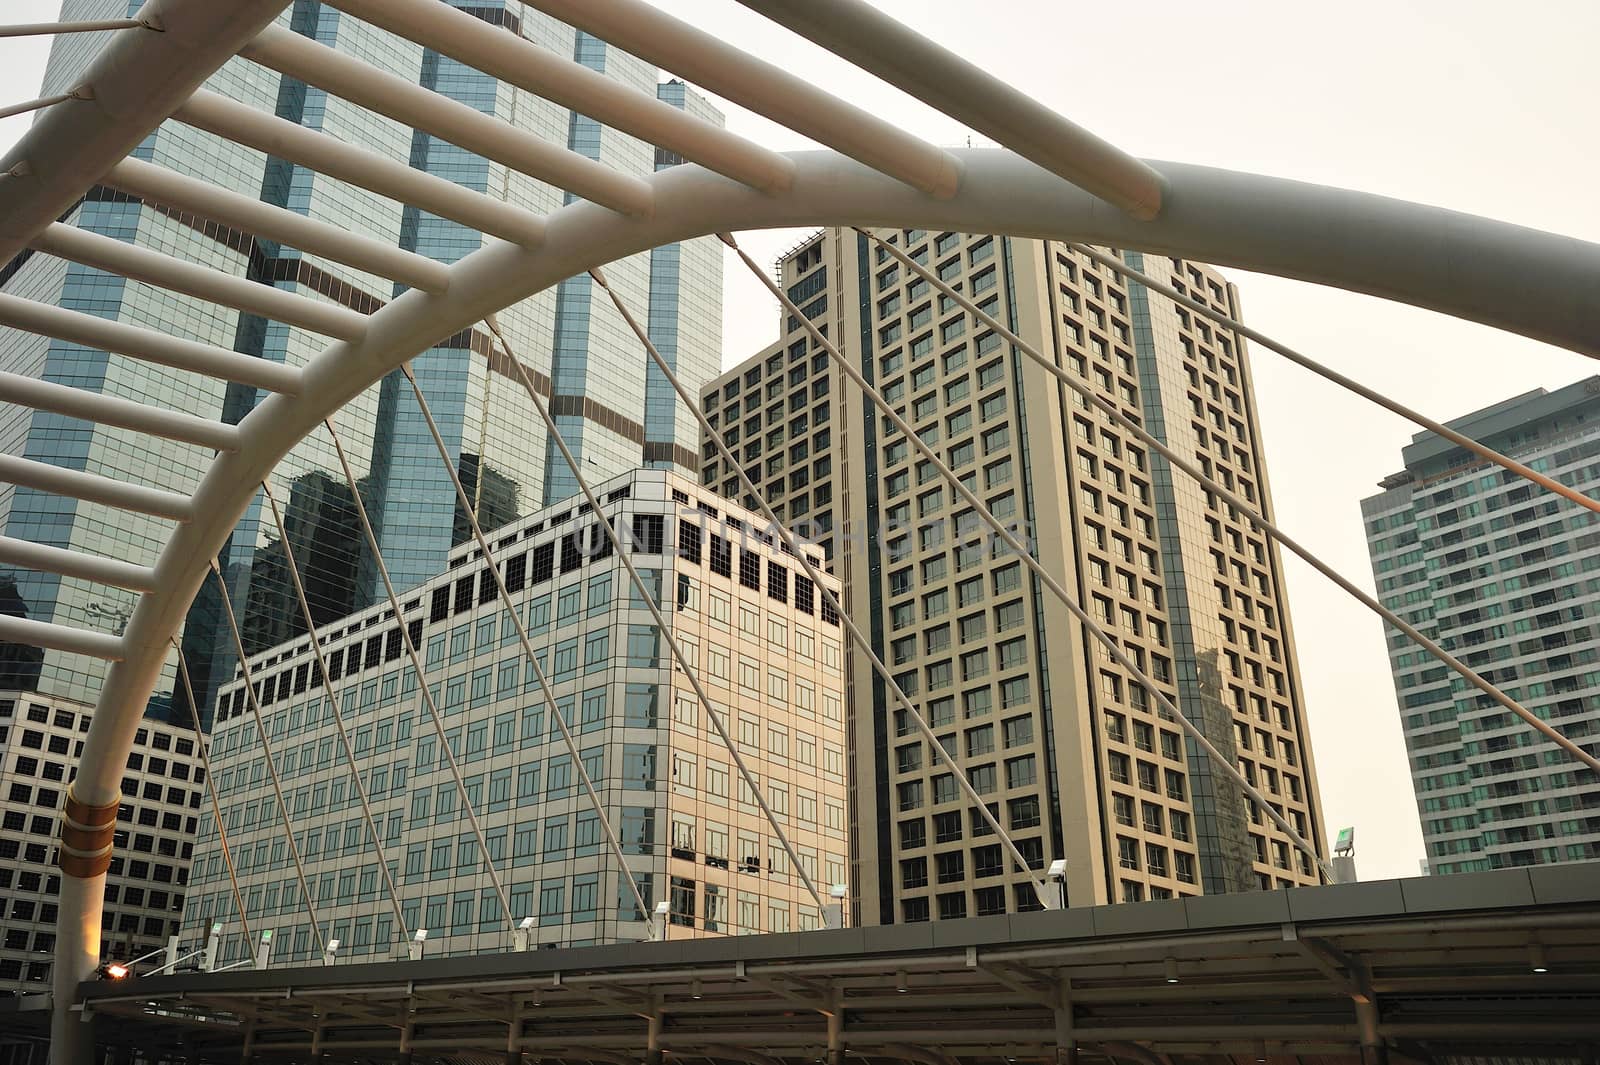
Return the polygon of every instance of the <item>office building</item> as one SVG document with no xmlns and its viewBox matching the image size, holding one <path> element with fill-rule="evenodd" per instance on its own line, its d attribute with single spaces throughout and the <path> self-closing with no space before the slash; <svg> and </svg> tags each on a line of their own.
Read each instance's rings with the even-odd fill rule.
<svg viewBox="0 0 1600 1065">
<path fill-rule="evenodd" d="M 1037 871 L 1063 858 L 1072 906 L 1315 883 L 1314 868 L 1180 732 L 918 456 L 903 436 L 850 386 L 792 316 L 783 316 L 782 340 L 707 384 L 701 395 L 710 417 L 782 517 L 828 551 L 851 615 Z M 853 231 L 830 229 L 804 242 L 778 264 L 786 290 L 993 512 L 1032 539 L 1039 559 L 1307 838 L 1322 846 L 1323 829 L 1278 553 L 1242 514 L 1208 496 L 946 297 Z M 984 235 L 884 231 L 883 235 L 1205 470 L 1271 513 L 1247 355 L 1242 339 L 1057 244 Z M 1036 907 L 1035 895 L 859 653 L 848 662 L 853 750 L 854 892 L 860 918 L 872 923 L 956 918 Z M 1235 316 L 1238 292 L 1213 270 L 1188 262 L 1124 252 L 1124 260 Z M 702 439 L 702 484 L 737 496 L 738 480 Z"/>
<path fill-rule="evenodd" d="M 39 994 L 48 991 L 54 953 L 60 874 L 55 864 L 66 793 L 91 719 L 92 707 L 28 692 L 0 691 L 0 995 Z M 204 805 L 205 776 L 193 731 L 149 720 L 138 728 L 122 785 L 123 798 L 113 842 L 116 849 L 107 873 L 103 919 L 103 957 L 129 961 L 164 946 L 169 935 L 177 934 L 185 900 L 196 821 Z"/>
<path fill-rule="evenodd" d="M 604 478 L 643 466 L 694 470 L 697 431 L 662 400 L 662 382 L 611 305 L 579 276 L 499 314 L 500 323 L 592 476 Z M 542 431 L 520 381 L 480 327 L 448 339 L 413 362 L 458 469 L 487 523 L 497 526 L 571 494 L 575 488 Z M 467 527 L 408 385 L 398 372 L 350 404 L 336 419 L 390 570 L 404 588 L 437 574 Z M 480 233 L 176 121 L 168 121 L 136 153 L 139 158 L 371 238 L 451 263 L 479 247 Z M 561 145 L 637 178 L 678 162 L 676 157 L 314 0 L 293 0 L 279 25 L 492 116 L 519 134 Z M 63 219 L 71 225 L 367 314 L 398 294 L 390 281 L 98 185 Z M 2 291 L 294 365 L 302 365 L 329 343 L 321 335 L 30 251 L 0 268 Z M 556 211 L 567 198 L 561 190 L 254 63 L 235 58 L 208 81 L 206 89 L 538 213 Z M 325 433 L 298 445 L 273 475 L 287 503 L 289 536 L 307 573 L 316 621 L 330 622 L 375 601 L 381 585 L 355 522 L 351 492 Z M 608 280 L 641 315 L 663 353 L 694 388 L 717 371 L 720 358 L 721 250 L 712 237 L 627 258 L 608 267 Z M 0 336 L 0 369 L 225 421 L 238 421 L 261 399 L 257 391 L 9 329 Z M 189 492 L 211 460 L 209 450 L 11 406 L 0 426 L 4 453 Z M 142 563 L 152 563 L 171 529 L 161 520 L 4 484 L 0 489 L 0 525 L 9 537 Z M 251 654 L 304 633 L 271 517 L 258 497 L 221 559 Z M 460 9 L 707 121 L 721 123 L 719 112 L 680 82 L 659 83 L 656 68 L 517 2 L 482 0 Z M 15 571 L 0 609 L 39 620 L 116 632 L 126 623 L 135 596 L 73 578 Z M 76 655 L 7 648 L 12 684 L 92 703 L 99 693 L 105 664 Z M 200 704 L 206 708 L 236 657 L 210 583 L 194 605 L 184 645 Z M 42 94 L 67 91 L 108 35 L 84 32 L 56 37 Z M 62 19 L 122 18 L 139 5 L 125 0 L 64 0 Z M 187 706 L 172 708 L 176 655 L 153 700 L 152 713 L 185 724 Z"/>
<path fill-rule="evenodd" d="M 566 719 L 647 903 L 669 902 L 672 937 L 803 930 L 822 918 L 754 800 L 587 506 L 569 502 L 525 516 L 495 534 L 497 559 Z M 631 558 L 664 601 L 669 623 L 810 876 L 823 892 L 846 879 L 846 743 L 840 625 L 791 557 L 765 539 L 748 514 L 669 472 L 642 470 L 595 486 L 608 518 L 631 545 Z M 647 939 L 650 927 L 628 891 L 480 553 L 470 543 L 452 551 L 447 568 L 405 597 L 402 620 L 424 657 L 425 673 L 517 922 L 532 916 L 539 947 Z M 513 940 L 404 649 L 400 625 L 381 603 L 320 632 L 331 679 L 398 885 L 407 928 L 427 928 L 429 955 L 508 949 Z M 249 659 L 320 924 L 348 956 L 389 956 L 396 948 L 394 916 L 306 636 Z M 276 929 L 275 958 L 304 962 L 316 953 L 241 675 L 222 685 L 211 754 L 252 929 Z M 227 958 L 242 949 L 218 833 L 209 818 L 202 820 L 186 927 L 228 924 Z"/>
<path fill-rule="evenodd" d="M 1378 592 L 1386 606 L 1552 725 L 1593 752 L 1600 724 L 1600 541 L 1591 513 L 1424 430 L 1402 450 L 1403 469 L 1379 482 L 1383 491 L 1360 504 Z M 1600 781 L 1596 774 L 1475 689 L 1400 632 L 1386 625 L 1387 644 L 1426 849 L 1425 869 L 1438 874 L 1600 858 Z M 1450 427 L 1592 497 L 1600 486 L 1600 376 L 1551 391 L 1536 389 L 1459 418 Z"/>
</svg>

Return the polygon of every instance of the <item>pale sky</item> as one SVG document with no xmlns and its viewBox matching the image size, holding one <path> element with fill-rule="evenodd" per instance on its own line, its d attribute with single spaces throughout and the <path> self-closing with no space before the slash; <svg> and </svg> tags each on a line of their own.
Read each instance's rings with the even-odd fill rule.
<svg viewBox="0 0 1600 1065">
<path fill-rule="evenodd" d="M 1480 0 L 1348 0 L 1337 5 L 1231 0 L 1205 5 L 1164 0 L 1096 5 L 1024 0 L 873 0 L 886 10 L 1132 153 L 1335 185 L 1429 203 L 1600 242 L 1593 107 L 1600 87 L 1592 46 L 1600 37 L 1600 5 L 1588 0 L 1535 0 L 1512 6 Z M 1367 297 L 1231 270 L 1251 325 L 1436 417 L 1449 418 L 1530 388 L 1560 386 L 1597 371 L 1584 357 L 1485 328 Z M 1416 875 L 1422 846 L 1379 620 L 1292 559 L 1288 581 L 1327 829 L 1356 825 L 1358 866 L 1363 879 Z M 1414 428 L 1255 347 L 1253 356 L 1268 467 L 1280 525 L 1369 590 L 1372 582 L 1357 505 L 1381 477 L 1400 468 L 1399 451 Z M 660 6 L 941 144 L 965 144 L 967 130 L 726 0 L 656 0 Z M 727 263 L 724 363 L 737 362 L 776 337 L 776 306 L 736 262 Z M 49 45 L 44 39 L 0 40 L 0 103 L 35 97 Z M 724 103 L 730 128 L 779 150 L 808 146 L 792 133 Z M 54 19 L 59 0 L 8 0 L 5 22 Z M 741 238 L 759 261 L 769 261 L 802 234 L 776 231 Z M 0 147 L 11 144 L 29 120 L 0 120 Z"/>
</svg>

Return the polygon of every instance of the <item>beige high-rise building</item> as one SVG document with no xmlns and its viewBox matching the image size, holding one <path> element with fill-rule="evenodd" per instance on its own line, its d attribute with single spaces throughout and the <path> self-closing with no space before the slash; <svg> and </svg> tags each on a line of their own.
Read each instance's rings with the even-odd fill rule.
<svg viewBox="0 0 1600 1065">
<path fill-rule="evenodd" d="M 623 877 L 633 877 L 648 909 L 666 901 L 669 937 L 800 931 L 820 926 L 826 915 L 803 884 L 808 877 L 822 896 L 847 879 L 846 736 L 840 620 L 792 558 L 755 527 L 750 515 L 668 471 L 640 470 L 595 485 L 606 518 L 616 528 L 801 864 L 796 870 L 587 503 L 568 500 L 496 529 L 494 547 L 506 586 L 627 861 L 621 870 L 480 550 L 470 541 L 451 550 L 448 569 L 403 595 L 402 619 L 423 661 L 423 679 L 445 724 L 441 743 L 392 611 L 382 602 L 325 627 L 318 638 L 382 842 L 382 858 L 370 836 L 307 635 L 249 658 L 250 676 L 229 678 L 216 704 L 211 759 L 250 926 L 277 931 L 275 957 L 302 964 L 321 955 L 308 917 L 314 907 L 324 938 L 340 940 L 343 958 L 382 959 L 400 953 L 395 917 L 379 863 L 388 860 L 406 933 L 426 928 L 429 955 L 468 954 L 513 946 L 512 927 L 531 917 L 530 943 L 543 948 L 648 939 L 651 927 Z M 225 922 L 221 961 L 253 951 L 238 923 L 218 825 L 201 816 L 185 929 Z M 253 683 L 284 789 L 313 907 L 304 905 L 246 686 Z M 446 750 L 454 757 L 506 893 L 504 906 L 488 877 Z"/>
<path fill-rule="evenodd" d="M 779 341 L 704 387 L 705 410 L 784 521 L 819 545 L 844 585 L 845 607 L 1037 871 L 1063 858 L 1071 906 L 1316 883 L 1314 867 L 1172 723 L 1162 721 L 1152 700 L 849 382 L 791 314 Z M 1023 529 L 1042 564 L 1121 640 L 1127 651 L 1310 841 L 1326 846 L 1278 553 L 1243 516 L 1209 495 L 974 318 L 852 230 L 818 232 L 780 260 L 782 283 L 793 299 L 998 517 Z M 882 234 L 1208 472 L 1272 514 L 1243 340 L 1057 243 L 949 233 L 886 231 Z M 863 922 L 917 921 L 1036 909 L 1034 893 L 859 652 L 847 660 L 852 737 L 853 909 Z M 1236 316 L 1237 290 L 1211 268 L 1129 251 L 1123 259 Z M 729 497 L 741 496 L 734 474 L 702 439 L 702 483 Z"/>
</svg>

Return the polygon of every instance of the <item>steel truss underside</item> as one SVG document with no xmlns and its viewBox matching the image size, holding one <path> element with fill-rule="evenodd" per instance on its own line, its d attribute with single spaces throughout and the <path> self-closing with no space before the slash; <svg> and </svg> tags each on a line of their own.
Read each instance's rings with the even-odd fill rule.
<svg viewBox="0 0 1600 1065">
<path fill-rule="evenodd" d="M 1600 1040 L 1600 865 L 1304 889 L 1244 897 L 1216 897 L 971 919 L 963 923 L 886 927 L 291 970 L 144 978 L 134 983 L 87 983 L 79 991 L 101 1038 L 199 1063 L 249 1061 L 309 1061 L 314 1045 L 328 1062 L 390 1061 L 408 1043 L 417 1062 L 504 1061 L 512 1048 L 544 1062 L 659 1062 L 660 1055 L 765 1065 L 879 1058 L 947 1065 L 952 1057 L 968 1063 L 1057 1060 L 1058 1049 L 1090 1060 L 1170 1058 L 1173 1062 L 1361 1060 L 1360 1004 L 1374 1005 L 1392 1061 L 1509 1054 L 1581 1061 Z M 841 1018 L 830 1052 L 830 1014 Z"/>
</svg>

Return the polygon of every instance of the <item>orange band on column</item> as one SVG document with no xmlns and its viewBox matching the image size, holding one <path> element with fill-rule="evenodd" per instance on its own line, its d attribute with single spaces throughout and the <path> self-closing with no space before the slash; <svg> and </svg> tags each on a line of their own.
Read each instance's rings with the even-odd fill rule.
<svg viewBox="0 0 1600 1065">
<path fill-rule="evenodd" d="M 92 878 L 105 872 L 111 861 L 117 813 L 120 806 L 120 800 L 108 804 L 93 806 L 80 802 L 69 787 L 62 823 L 58 864 L 65 874 L 80 878 Z"/>
</svg>

